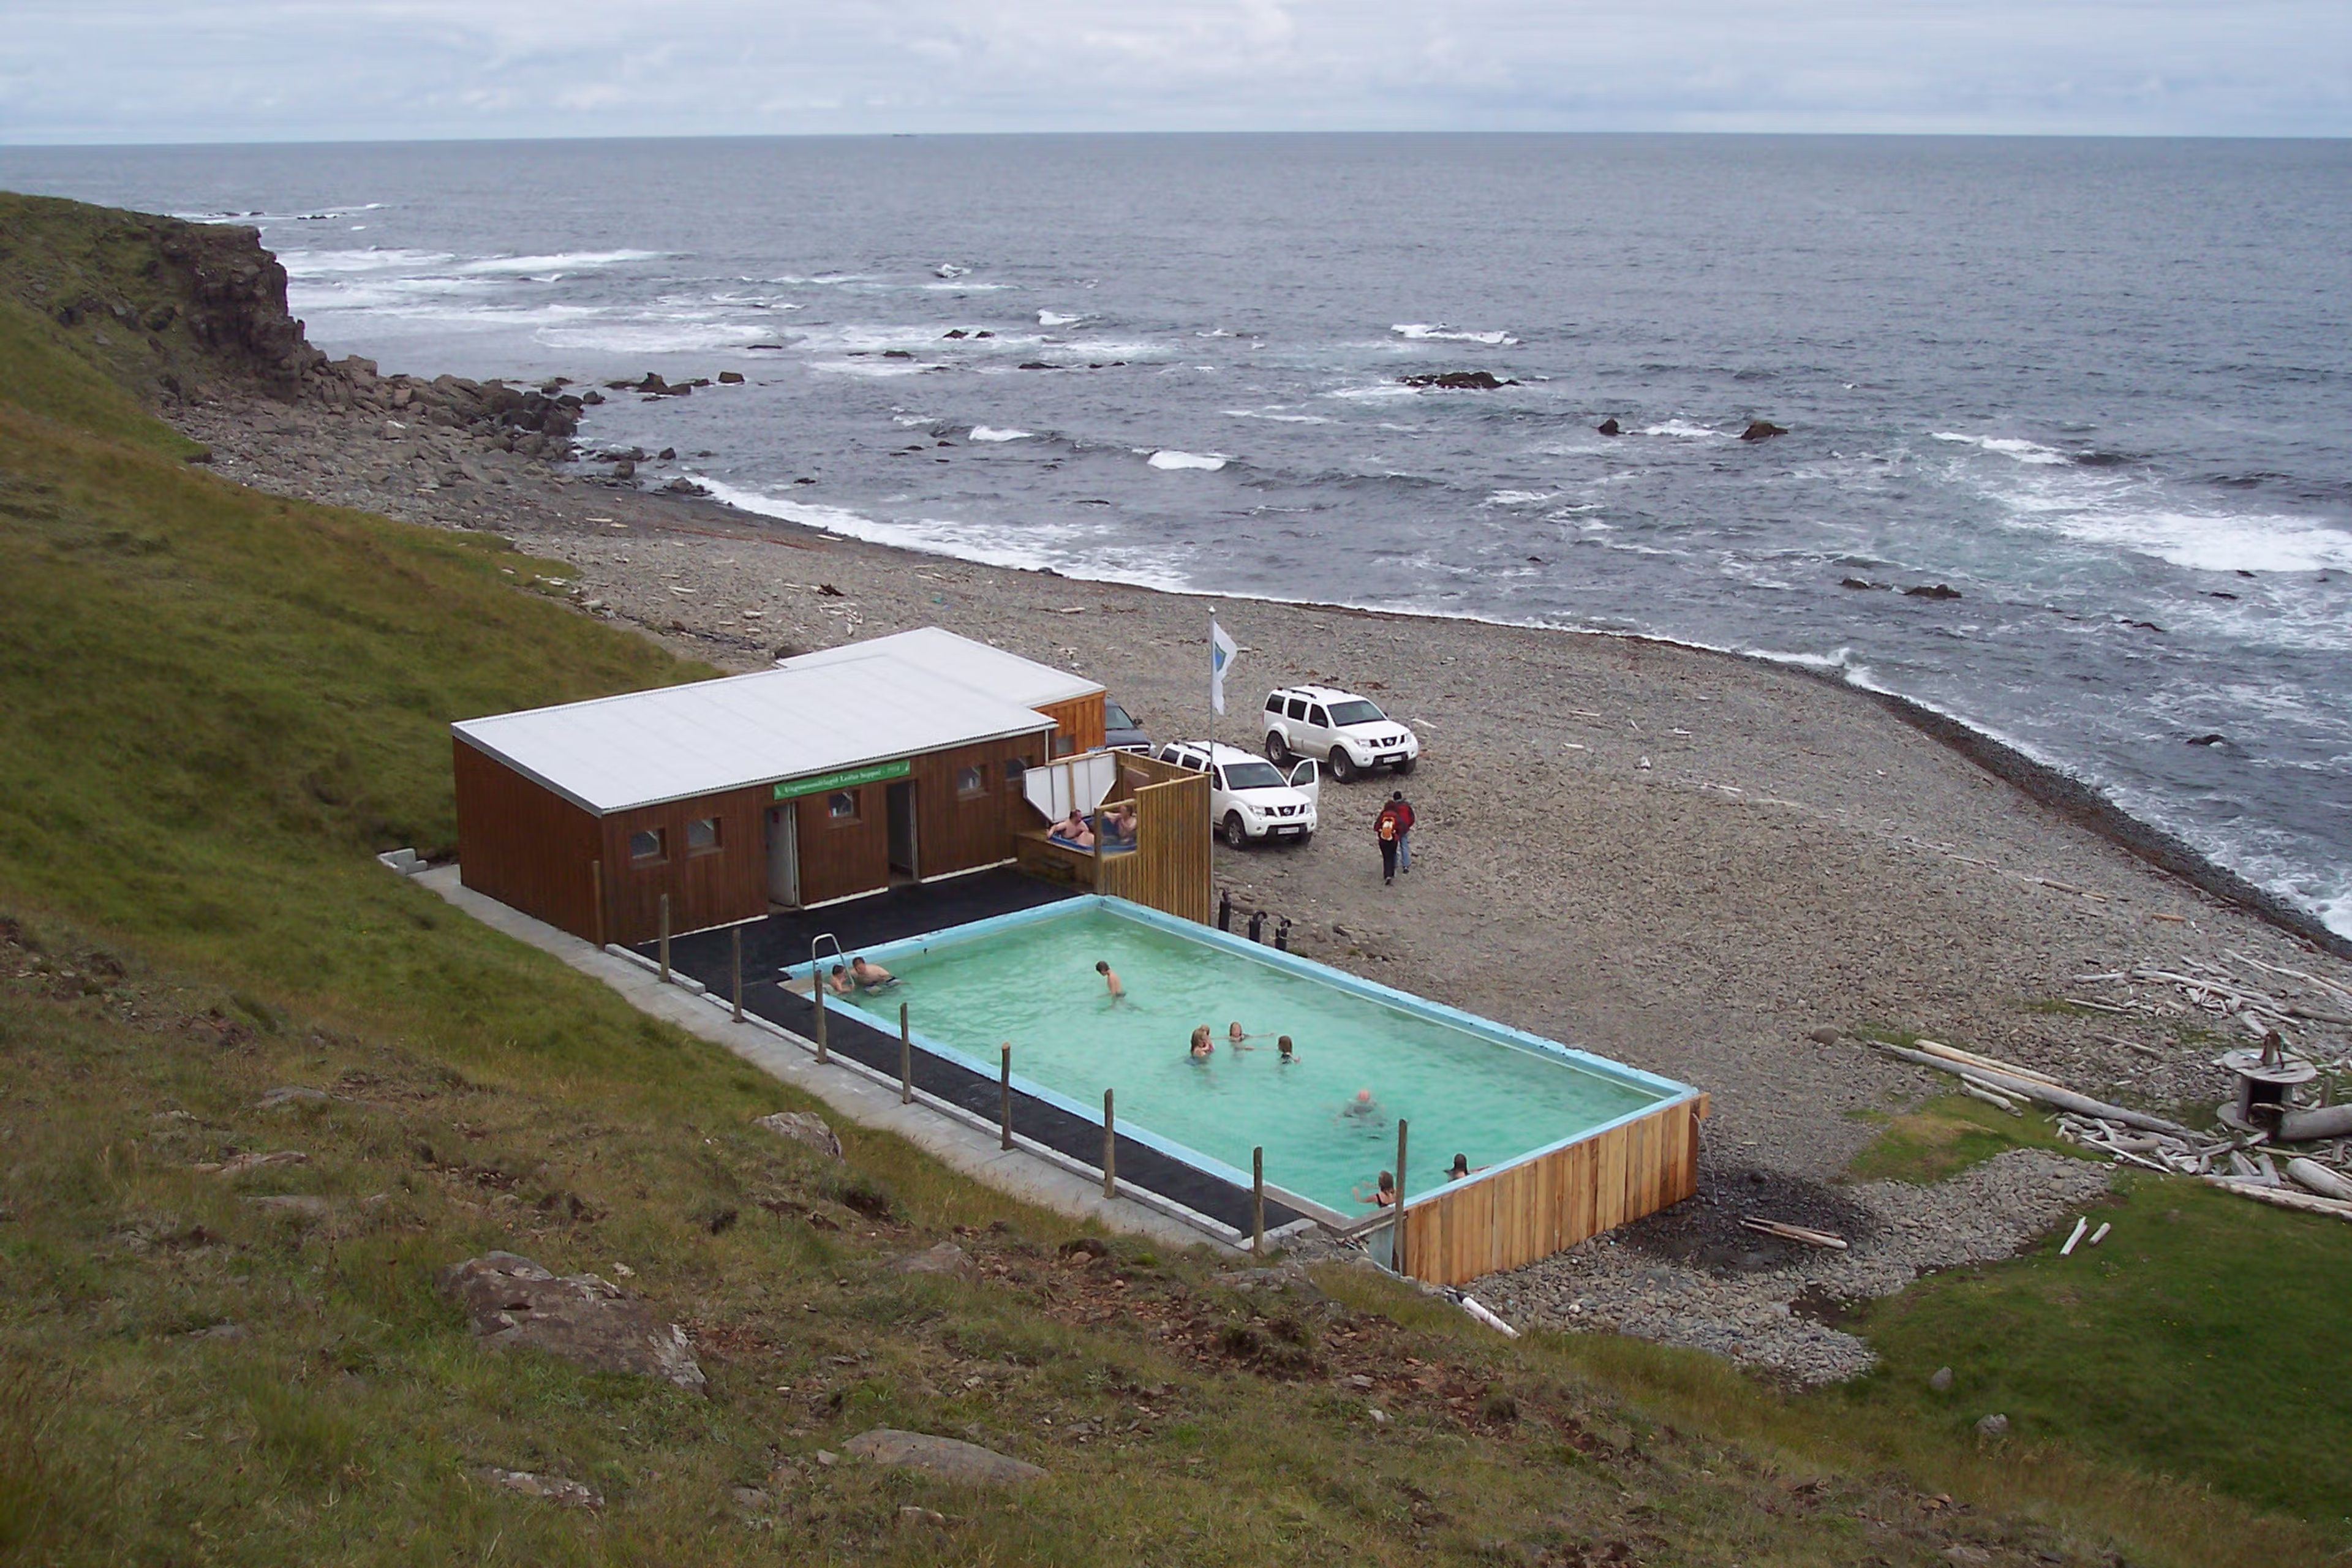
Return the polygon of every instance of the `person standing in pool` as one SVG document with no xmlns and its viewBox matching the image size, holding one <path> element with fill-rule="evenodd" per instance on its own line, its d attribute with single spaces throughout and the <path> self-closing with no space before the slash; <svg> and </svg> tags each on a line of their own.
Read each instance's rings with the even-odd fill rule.
<svg viewBox="0 0 2352 1568">
<path fill-rule="evenodd" d="M 1381 1110 L 1370 1089 L 1359 1089 L 1354 1097 L 1343 1109 L 1339 1115 L 1345 1118 L 1360 1121 L 1370 1121 L 1381 1117 Z"/>
<path fill-rule="evenodd" d="M 1210 1026 L 1204 1024 L 1196 1027 L 1192 1035 L 1189 1048 L 1191 1057 L 1198 1060 L 1206 1060 L 1213 1055 L 1213 1046 Z"/>
<path fill-rule="evenodd" d="M 1381 859 L 1384 886 L 1392 884 L 1397 871 L 1400 829 L 1396 813 L 1392 805 L 1384 805 L 1375 820 L 1374 829 Z"/>
<path fill-rule="evenodd" d="M 1399 789 L 1392 792 L 1387 809 L 1393 814 L 1396 823 L 1396 871 L 1400 874 L 1410 873 L 1410 837 L 1415 819 L 1413 809 Z"/>
<path fill-rule="evenodd" d="M 1126 994 L 1122 982 L 1116 973 L 1106 961 L 1098 961 L 1095 967 L 1097 973 L 1105 979 L 1109 998 L 1114 1003 L 1125 999 Z"/>
<path fill-rule="evenodd" d="M 1357 1183 L 1351 1190 L 1351 1195 L 1356 1202 L 1371 1204 L 1383 1208 L 1394 1205 L 1396 1201 L 1395 1180 L 1392 1173 L 1383 1170 L 1379 1173 L 1377 1184 L 1373 1191 L 1367 1193 L 1361 1183 Z"/>
<path fill-rule="evenodd" d="M 844 964 L 835 963 L 824 978 L 825 988 L 831 994 L 845 995 L 852 994 L 856 988 Z"/>
<path fill-rule="evenodd" d="M 898 983 L 898 977 L 883 967 L 870 963 L 861 955 L 852 958 L 849 975 L 861 989 L 878 990 Z"/>
<path fill-rule="evenodd" d="M 1286 1035 L 1282 1035 L 1277 1038 L 1278 1065 L 1289 1065 L 1297 1060 L 1292 1037 Z"/>
<path fill-rule="evenodd" d="M 1249 1037 L 1245 1034 L 1239 1021 L 1235 1020 L 1229 1023 L 1228 1042 L 1229 1048 L 1236 1051 L 1255 1049 L 1244 1043 Z"/>
</svg>

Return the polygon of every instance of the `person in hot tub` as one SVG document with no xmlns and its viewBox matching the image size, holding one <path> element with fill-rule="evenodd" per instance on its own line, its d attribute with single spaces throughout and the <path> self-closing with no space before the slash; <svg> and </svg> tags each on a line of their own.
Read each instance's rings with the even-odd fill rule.
<svg viewBox="0 0 2352 1568">
<path fill-rule="evenodd" d="M 1095 844 L 1095 834 L 1079 811 L 1074 806 L 1070 813 L 1055 826 L 1051 834 L 1052 837 L 1080 848 L 1092 848 Z"/>
<path fill-rule="evenodd" d="M 859 988 L 869 991 L 881 989 L 898 983 L 898 977 L 886 969 L 870 963 L 861 955 L 851 960 L 850 977 Z"/>
</svg>

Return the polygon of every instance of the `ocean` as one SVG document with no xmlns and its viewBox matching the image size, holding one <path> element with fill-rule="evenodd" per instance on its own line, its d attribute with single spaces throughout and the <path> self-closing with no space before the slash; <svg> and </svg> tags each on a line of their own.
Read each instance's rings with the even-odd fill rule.
<svg viewBox="0 0 2352 1568">
<path fill-rule="evenodd" d="M 643 374 L 748 378 L 672 400 L 609 393 L 581 432 L 586 447 L 677 448 L 646 481 L 688 474 L 743 510 L 933 552 L 1160 586 L 1655 636 L 1783 659 L 1933 706 L 2095 786 L 2129 813 L 2352 934 L 2352 142 L 1494 135 L 1229 135 L 594 142 L 0 151 L 0 186 L 259 226 L 316 344 L 405 372 L 593 382 Z M 1456 371 L 1494 377 L 1492 389 L 1411 384 Z M 1788 434 L 1742 442 L 1756 419 Z"/>
</svg>

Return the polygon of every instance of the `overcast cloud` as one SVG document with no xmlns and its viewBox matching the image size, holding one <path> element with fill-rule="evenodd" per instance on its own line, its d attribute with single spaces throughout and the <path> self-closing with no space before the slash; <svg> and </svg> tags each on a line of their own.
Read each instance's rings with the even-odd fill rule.
<svg viewBox="0 0 2352 1568">
<path fill-rule="evenodd" d="M 0 0 L 0 142 L 18 143 L 681 134 L 1098 130 L 1673 130 L 2326 135 L 2352 134 L 2352 0 L 1164 0 L 1150 5 L 1049 0 L 580 0 L 527 5 L 484 0 Z"/>
</svg>

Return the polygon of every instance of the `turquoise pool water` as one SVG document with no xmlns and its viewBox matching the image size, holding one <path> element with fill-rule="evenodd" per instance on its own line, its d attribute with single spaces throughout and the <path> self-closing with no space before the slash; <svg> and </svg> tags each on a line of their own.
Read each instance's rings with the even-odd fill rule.
<svg viewBox="0 0 2352 1568">
<path fill-rule="evenodd" d="M 1684 1092 L 1665 1080 L 1509 1038 L 1510 1031 L 1372 988 L 1250 944 L 1185 934 L 1104 901 L 1088 900 L 868 951 L 903 981 L 881 994 L 842 1001 L 892 1033 L 903 1001 L 914 1032 L 993 1077 L 1001 1041 L 1013 1042 L 1014 1077 L 1098 1117 L 1104 1089 L 1114 1089 L 1119 1126 L 1206 1156 L 1247 1178 L 1253 1146 L 1265 1147 L 1266 1182 L 1347 1215 L 1374 1212 L 1351 1194 L 1393 1163 L 1398 1117 L 1410 1122 L 1409 1191 L 1431 1191 L 1457 1151 L 1480 1168 L 1533 1152 Z M 1187 1040 L 1200 1024 L 1211 1026 L 1216 1048 L 1205 1062 L 1190 1058 Z M 1113 1003 L 1094 964 L 1106 959 L 1125 983 L 1127 998 Z M 1276 1036 L 1292 1036 L 1296 1059 L 1278 1060 Z M 1363 1089 L 1374 1096 L 1370 1115 L 1349 1110 Z M 1249 1037 L 1238 1052 L 1226 1040 L 1234 1020 Z"/>
</svg>

